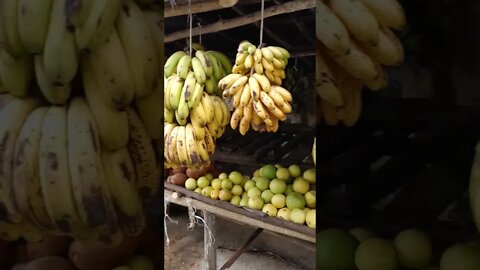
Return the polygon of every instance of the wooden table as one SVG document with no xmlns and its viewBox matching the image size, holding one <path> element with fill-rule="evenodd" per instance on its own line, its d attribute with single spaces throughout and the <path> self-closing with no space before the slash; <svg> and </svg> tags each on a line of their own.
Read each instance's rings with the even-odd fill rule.
<svg viewBox="0 0 480 270">
<path fill-rule="evenodd" d="M 230 204 L 230 203 L 208 198 L 186 189 L 182 187 L 176 186 L 165 182 L 164 199 L 169 202 L 187 207 L 191 206 L 203 212 L 204 218 L 206 225 L 204 228 L 205 254 L 206 270 L 217 270 L 216 261 L 216 244 L 208 245 L 208 240 L 211 233 L 215 234 L 216 224 L 215 220 L 216 216 L 257 228 L 257 229 L 247 242 L 220 268 L 220 270 L 227 269 L 234 263 L 247 248 L 250 243 L 264 230 L 303 240 L 309 243 L 316 243 L 315 230 L 303 225 L 296 224 L 277 218 L 271 217 L 260 211 L 248 209 Z"/>
</svg>

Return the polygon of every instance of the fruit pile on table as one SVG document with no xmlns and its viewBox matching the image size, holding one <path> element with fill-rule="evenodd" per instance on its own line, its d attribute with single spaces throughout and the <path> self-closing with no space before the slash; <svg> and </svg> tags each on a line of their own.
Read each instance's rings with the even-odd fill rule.
<svg viewBox="0 0 480 270">
<path fill-rule="evenodd" d="M 169 176 L 168 181 L 177 185 L 184 186 L 188 189 L 211 199 L 225 201 L 237 206 L 260 210 L 270 216 L 279 218 L 299 224 L 305 224 L 309 227 L 316 228 L 316 193 L 315 189 L 316 177 L 316 173 L 315 169 L 309 169 L 302 171 L 298 165 L 292 165 L 287 168 L 280 165 L 265 165 L 254 172 L 252 177 L 243 174 L 237 171 L 233 171 L 228 174 L 224 172 L 220 173 L 215 171 L 215 169 L 198 171 L 189 169 L 185 171 L 178 171 Z"/>
</svg>

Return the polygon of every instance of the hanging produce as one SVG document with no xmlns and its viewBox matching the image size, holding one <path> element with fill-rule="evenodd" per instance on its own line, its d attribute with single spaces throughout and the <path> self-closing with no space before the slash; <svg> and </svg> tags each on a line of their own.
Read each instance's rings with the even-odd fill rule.
<svg viewBox="0 0 480 270">
<path fill-rule="evenodd" d="M 223 97 L 231 100 L 234 110 L 230 122 L 232 129 L 236 129 L 238 127 L 241 134 L 245 135 L 250 128 L 256 131 L 277 132 L 279 125 L 279 121 L 286 121 L 286 114 L 291 112 L 292 95 L 289 91 L 282 87 L 282 81 L 285 77 L 285 67 L 287 66 L 290 55 L 288 51 L 280 47 L 272 46 L 258 48 L 246 40 L 240 43 L 236 57 L 235 64 L 232 69 L 232 74 L 228 75 L 219 81 L 218 87 L 223 91 Z"/>
<path fill-rule="evenodd" d="M 2 2 L 0 41 L 0 136 L 4 145 L 0 155 L 0 237 L 12 241 L 23 238 L 32 243 L 52 235 L 70 236 L 87 245 L 116 246 L 128 237 L 141 235 L 146 225 L 143 202 L 158 191 L 160 170 L 153 142 L 162 139 L 162 113 L 161 109 L 163 78 L 160 67 L 163 57 L 163 44 L 160 38 L 163 30 L 161 13 L 146 5 L 141 8 L 132 0 L 87 1 L 88 5 L 73 5 L 68 1 L 59 0 L 45 1 L 7 1 Z"/>
<path fill-rule="evenodd" d="M 232 67 L 228 58 L 222 53 L 215 51 L 196 50 L 193 57 L 183 51 L 174 52 L 167 60 L 164 67 L 165 82 L 164 95 L 164 155 L 167 167 L 205 167 L 209 165 L 210 157 L 215 149 L 215 140 L 223 135 L 230 118 L 230 111 L 224 101 L 219 96 L 218 81 L 229 73 Z M 198 43 L 195 48 L 203 49 Z"/>
<path fill-rule="evenodd" d="M 388 83 L 388 78 L 383 66 L 394 66 L 399 65 L 403 62 L 404 54 L 402 44 L 391 29 L 400 30 L 405 26 L 405 15 L 401 5 L 395 0 L 380 1 L 364 0 L 339 0 L 337 1 L 317 1 L 316 11 L 317 15 L 316 26 L 317 49 L 316 70 L 316 91 L 321 99 L 319 108 L 322 112 L 323 119 L 327 125 L 336 125 L 341 122 L 347 126 L 353 126 L 359 119 L 362 109 L 362 90 L 364 86 L 375 91 L 386 87 Z"/>
</svg>

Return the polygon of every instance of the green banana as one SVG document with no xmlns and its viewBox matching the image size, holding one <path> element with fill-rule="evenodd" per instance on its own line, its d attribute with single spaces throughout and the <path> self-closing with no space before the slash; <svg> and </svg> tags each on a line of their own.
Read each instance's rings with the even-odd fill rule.
<svg viewBox="0 0 480 270">
<path fill-rule="evenodd" d="M 217 88 L 218 83 L 215 77 L 213 76 L 212 75 L 205 83 L 205 90 L 210 94 L 215 94 L 216 91 L 218 87 Z"/>
<path fill-rule="evenodd" d="M 195 74 L 195 77 L 197 81 L 203 84 L 206 80 L 206 75 L 205 71 L 201 62 L 197 57 L 193 57 L 192 60 L 192 68 Z"/>
<path fill-rule="evenodd" d="M 222 68 L 216 57 L 212 54 L 208 52 L 205 53 L 209 56 L 212 63 L 213 69 L 213 77 L 215 77 L 217 81 L 218 80 L 222 79 Z"/>
<path fill-rule="evenodd" d="M 97 48 L 107 41 L 114 27 L 115 22 L 118 16 L 120 9 L 122 5 L 122 0 L 108 0 L 107 3 L 108 8 L 104 12 L 94 34 L 92 39 L 87 46 L 89 49 L 93 49 Z"/>
<path fill-rule="evenodd" d="M 2 0 L 0 3 L 0 9 L 1 15 L 0 19 L 4 22 L 3 23 L 6 39 L 9 45 L 7 49 L 10 54 L 14 56 L 18 56 L 25 53 L 25 48 L 21 40 L 18 28 L 18 15 L 21 11 L 18 10 L 18 0 Z"/>
<path fill-rule="evenodd" d="M 224 54 L 220 52 L 216 51 L 208 51 L 208 53 L 210 53 L 214 55 L 222 66 L 225 71 L 227 74 L 231 73 L 232 67 L 232 65 L 228 57 Z"/>
<path fill-rule="evenodd" d="M 176 71 L 177 75 L 179 75 L 181 79 L 186 79 L 187 76 L 189 72 L 192 60 L 192 59 L 189 55 L 185 55 L 181 57 L 178 63 Z"/>
<path fill-rule="evenodd" d="M 183 86 L 185 82 L 184 79 L 180 78 L 181 77 L 175 74 L 174 73 L 173 77 L 170 82 L 170 91 L 169 100 L 171 109 L 175 110 L 178 109 L 179 104 L 182 90 Z"/>
<path fill-rule="evenodd" d="M 176 72 L 177 67 L 178 63 L 182 57 L 186 55 L 187 54 L 183 51 L 177 51 L 169 57 L 165 63 L 164 68 L 164 76 L 168 78 L 169 77 Z"/>
<path fill-rule="evenodd" d="M 59 86 L 53 83 L 47 76 L 44 69 L 43 63 L 43 59 L 42 55 L 36 55 L 34 61 L 35 67 L 35 71 L 37 82 L 41 91 L 43 95 L 47 100 L 49 102 L 56 105 L 65 104 L 68 100 L 70 96 L 71 91 L 71 87 L 70 83 L 65 85 Z"/>
<path fill-rule="evenodd" d="M 10 94 L 16 97 L 24 97 L 28 94 L 29 85 L 33 77 L 33 63 L 32 56 L 27 54 L 22 56 L 16 57 L 12 57 L 6 52 L 2 50 L 0 53 L 0 77 L 4 88 L 8 90 Z"/>
<path fill-rule="evenodd" d="M 49 20 L 49 17 L 53 0 L 38 0 L 34 1 L 28 0 L 18 0 L 18 29 L 21 40 L 27 50 L 31 53 L 39 54 L 43 52 L 45 42 L 46 38 Z"/>
<path fill-rule="evenodd" d="M 209 56 L 204 53 L 206 52 L 200 51 L 196 51 L 196 53 L 195 55 L 200 61 L 201 62 L 207 77 L 211 77 L 213 74 L 213 68 L 211 60 Z"/>
<path fill-rule="evenodd" d="M 188 74 L 181 92 L 180 99 L 177 111 L 176 112 L 176 116 L 177 120 L 181 125 L 185 125 L 186 122 L 189 115 L 189 108 L 187 102 L 187 98 L 195 86 L 196 82 L 195 80 L 194 73 L 193 72 L 189 72 Z"/>
<path fill-rule="evenodd" d="M 102 20 L 101 19 L 106 9 L 108 9 L 108 0 L 82 0 L 82 5 L 78 11 L 73 7 L 69 9 L 74 10 L 70 12 L 71 14 L 68 19 L 74 24 L 75 28 L 75 40 L 78 50 L 82 50 L 87 49 L 89 44 L 93 38 L 98 26 L 98 22 Z M 84 2 L 86 4 L 83 6 Z"/>
<path fill-rule="evenodd" d="M 188 101 L 188 106 L 189 108 L 193 108 L 197 106 L 200 102 L 203 94 L 204 89 L 204 85 L 198 82 L 197 82 L 193 91 Z"/>
<path fill-rule="evenodd" d="M 166 108 L 164 108 L 164 121 L 169 123 L 173 123 L 174 121 L 175 115 L 174 111 L 170 110 Z"/>
</svg>

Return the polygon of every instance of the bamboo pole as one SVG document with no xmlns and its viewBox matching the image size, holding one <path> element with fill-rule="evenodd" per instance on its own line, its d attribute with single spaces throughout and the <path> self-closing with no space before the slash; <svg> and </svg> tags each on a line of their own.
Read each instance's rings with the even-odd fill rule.
<svg viewBox="0 0 480 270">
<path fill-rule="evenodd" d="M 192 14 L 201 13 L 216 10 L 222 9 L 229 8 L 237 4 L 238 0 L 225 1 L 213 0 L 204 1 L 191 4 L 191 10 Z M 165 18 L 186 15 L 189 13 L 189 9 L 188 5 L 183 5 L 172 7 L 165 7 L 165 11 L 164 14 Z"/>
<path fill-rule="evenodd" d="M 261 13 L 260 11 L 252 13 L 245 16 L 227 20 L 220 20 L 210 25 L 202 26 L 201 33 L 204 34 L 230 29 L 253 23 L 257 21 L 261 18 Z M 316 6 L 316 0 L 295 0 L 283 4 L 270 7 L 264 10 L 264 18 L 268 18 L 274 16 L 287 13 L 294 12 L 301 10 L 313 8 Z M 165 36 L 165 43 L 171 42 L 177 40 L 188 37 L 189 35 L 189 29 L 185 29 L 187 30 L 182 30 L 169 34 Z M 196 28 L 193 31 L 192 35 L 197 35 L 200 33 L 200 29 Z"/>
</svg>

